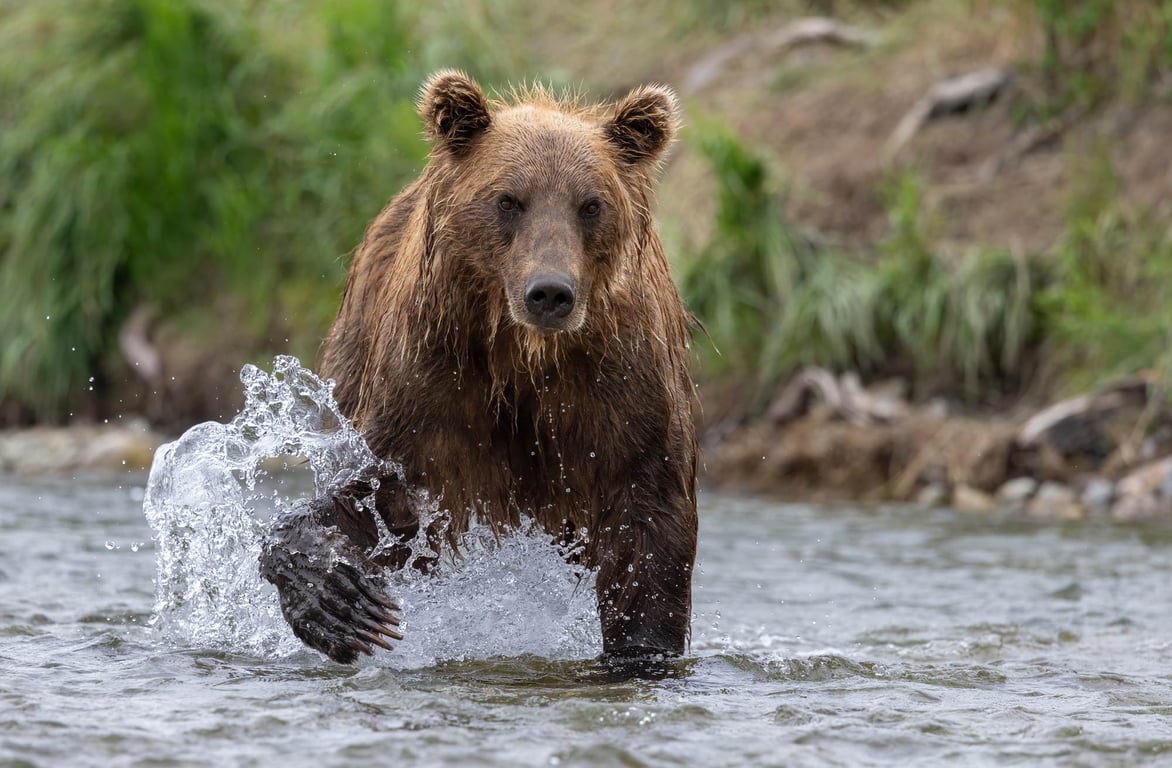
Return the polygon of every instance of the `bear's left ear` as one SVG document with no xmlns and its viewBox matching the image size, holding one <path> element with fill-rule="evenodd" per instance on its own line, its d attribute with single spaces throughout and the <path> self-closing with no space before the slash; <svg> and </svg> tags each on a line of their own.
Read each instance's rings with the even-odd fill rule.
<svg viewBox="0 0 1172 768">
<path fill-rule="evenodd" d="M 619 101 L 610 120 L 604 126 L 605 135 L 617 150 L 621 159 L 631 165 L 653 164 L 659 161 L 675 136 L 679 119 L 678 100 L 673 90 L 660 84 L 638 87 Z"/>
<path fill-rule="evenodd" d="M 491 121 L 489 105 L 480 86 L 463 72 L 452 70 L 443 70 L 434 74 L 422 88 L 418 106 L 429 140 L 437 147 L 448 149 L 457 155 L 463 153 L 477 136 L 487 129 Z"/>
</svg>

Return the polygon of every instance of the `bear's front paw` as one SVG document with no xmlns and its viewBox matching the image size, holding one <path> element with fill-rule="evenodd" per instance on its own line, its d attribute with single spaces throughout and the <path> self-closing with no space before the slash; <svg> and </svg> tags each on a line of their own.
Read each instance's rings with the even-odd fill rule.
<svg viewBox="0 0 1172 768">
<path fill-rule="evenodd" d="M 352 663 L 360 653 L 372 655 L 374 645 L 389 650 L 393 647 L 384 638 L 402 640 L 402 634 L 393 627 L 399 626 L 398 607 L 377 575 L 364 573 L 355 565 L 326 547 L 312 554 L 286 547 L 284 541 L 267 542 L 261 557 L 261 574 L 278 588 L 282 612 L 297 637 L 311 647 L 342 663 Z"/>
</svg>

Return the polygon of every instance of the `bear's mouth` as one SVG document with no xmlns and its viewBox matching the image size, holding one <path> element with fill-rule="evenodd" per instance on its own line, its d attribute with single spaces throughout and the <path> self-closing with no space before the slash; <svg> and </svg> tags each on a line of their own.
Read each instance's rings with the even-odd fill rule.
<svg viewBox="0 0 1172 768">
<path fill-rule="evenodd" d="M 540 336 L 550 337 L 579 330 L 584 323 L 585 315 L 584 306 L 575 307 L 574 311 L 561 318 L 536 317 L 522 308 L 519 312 L 513 301 L 509 301 L 509 314 L 514 324 Z"/>
</svg>

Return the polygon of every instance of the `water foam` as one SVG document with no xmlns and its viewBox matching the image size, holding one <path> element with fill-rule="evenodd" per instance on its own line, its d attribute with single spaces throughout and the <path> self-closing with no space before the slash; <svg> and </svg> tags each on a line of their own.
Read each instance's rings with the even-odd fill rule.
<svg viewBox="0 0 1172 768">
<path fill-rule="evenodd" d="M 284 657 L 304 650 L 280 615 L 275 589 L 260 578 L 257 565 L 262 536 L 273 516 L 305 495 L 291 489 L 287 474 L 271 472 L 274 460 L 296 456 L 304 461 L 285 462 L 312 474 L 313 495 L 327 493 L 353 481 L 398 469 L 375 456 L 332 399 L 333 385 L 300 366 L 295 357 L 277 357 L 271 375 L 250 364 L 241 370 L 246 407 L 228 424 L 210 422 L 198 425 L 156 452 L 144 500 L 144 512 L 154 532 L 157 549 L 156 598 L 153 623 L 165 641 L 182 646 L 211 647 L 254 655 Z M 393 576 L 395 597 L 401 606 L 405 640 L 391 653 L 380 652 L 376 662 L 399 667 L 422 666 L 444 659 L 536 654 L 560 659 L 593 656 L 601 650 L 592 574 L 565 561 L 550 538 L 529 523 L 497 540 L 485 526 L 475 524 L 461 539 L 461 557 L 447 553 L 431 577 L 408 570 Z"/>
</svg>

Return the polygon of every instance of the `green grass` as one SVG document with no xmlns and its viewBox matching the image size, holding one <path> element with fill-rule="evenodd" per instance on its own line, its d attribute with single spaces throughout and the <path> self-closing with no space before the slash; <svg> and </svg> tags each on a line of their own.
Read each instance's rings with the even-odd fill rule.
<svg viewBox="0 0 1172 768">
<path fill-rule="evenodd" d="M 525 78 L 531 46 L 515 0 L 445 0 L 428 4 L 375 0 L 248 2 L 224 0 L 0 0 L 0 337 L 0 399 L 42 419 L 62 419 L 95 380 L 127 375 L 115 338 L 130 312 L 151 305 L 168 329 L 257 358 L 288 350 L 310 360 L 337 306 L 348 254 L 377 210 L 419 169 L 426 151 L 413 103 L 421 80 L 438 66 L 465 67 L 489 86 Z M 866 378 L 905 376 L 920 395 L 944 392 L 978 404 L 1016 393 L 1043 369 L 1082 385 L 1148 367 L 1170 371 L 1172 231 L 1158 216 L 1122 206 L 1107 146 L 1071 162 L 1073 185 L 1063 237 L 1043 253 L 1022 253 L 976 247 L 961 255 L 940 253 L 924 210 L 921 179 L 910 171 L 887 181 L 888 234 L 871 249 L 850 252 L 796 226 L 782 213 L 786 190 L 767 160 L 724 129 L 702 125 L 684 136 L 702 150 L 718 181 L 713 237 L 687 252 L 679 278 L 686 300 L 708 327 L 713 344 L 701 343 L 700 374 L 748 379 L 763 396 L 788 372 L 805 363 L 861 372 Z M 1032 110 L 1046 115 L 1120 99 L 1138 103 L 1172 66 L 1172 1 L 986 0 L 1015 12 L 1041 40 L 1034 69 L 1048 90 Z M 929 5 L 925 2 L 753 2 L 733 7 L 705 0 L 673 5 L 658 1 L 650 6 L 624 6 L 592 34 L 655 24 L 660 36 L 731 34 L 812 10 L 870 19 Z M 585 26 L 592 7 L 531 7 L 537 19 L 564 26 L 561 39 L 592 41 Z M 627 45 L 632 63 L 594 74 L 609 86 L 626 87 L 631 71 L 663 56 L 642 36 Z M 576 84 L 578 74 L 557 69 L 567 52 L 552 51 L 543 73 Z"/>
<path fill-rule="evenodd" d="M 1032 372 L 1045 321 L 1040 301 L 1049 277 L 1040 260 L 997 250 L 974 250 L 954 264 L 942 260 L 928 245 L 917 178 L 911 175 L 895 180 L 889 193 L 890 230 L 876 260 L 817 244 L 818 240 L 800 232 L 782 214 L 782 194 L 772 183 L 767 163 L 726 132 L 709 127 L 699 142 L 718 180 L 718 208 L 712 240 L 686 259 L 680 286 L 686 301 L 706 326 L 714 346 L 701 359 L 706 374 L 748 377 L 766 394 L 785 374 L 806 363 L 841 371 L 857 370 L 872 378 L 903 376 L 910 379 L 919 393 L 954 392 L 974 402 L 992 400 L 1018 390 Z"/>
<path fill-rule="evenodd" d="M 1044 90 L 1043 98 L 1035 105 L 1043 114 L 1059 112 L 1070 107 L 1092 107 L 1116 99 L 1134 103 L 1142 100 L 1152 82 L 1172 67 L 1172 0 L 986 0 L 990 5 L 1005 6 L 1041 38 L 1041 53 L 1032 64 L 1041 77 Z"/>
<path fill-rule="evenodd" d="M 919 177 L 907 172 L 888 184 L 889 231 L 873 255 L 820 246 L 817 239 L 801 233 L 783 214 L 784 193 L 774 182 L 767 162 L 725 131 L 708 126 L 700 143 L 718 181 L 718 210 L 711 240 L 688 255 L 681 276 L 681 293 L 708 329 L 713 344 L 700 344 L 703 375 L 740 377 L 755 382 L 760 397 L 767 397 L 776 382 L 801 365 L 816 364 L 838 371 L 855 370 L 872 380 L 896 376 L 906 378 L 920 397 L 941 392 L 975 404 L 995 403 L 1026 390 L 1038 375 L 1048 375 L 1063 390 L 1089 388 L 1118 377 L 1149 369 L 1166 388 L 1172 381 L 1172 224 L 1155 211 L 1136 211 L 1124 205 L 1107 141 L 1069 153 L 1070 186 L 1063 234 L 1053 246 L 1037 254 L 976 247 L 959 258 L 944 258 L 933 250 L 930 221 L 924 216 Z"/>
<path fill-rule="evenodd" d="M 1151 368 L 1167 388 L 1172 372 L 1172 222 L 1152 211 L 1135 211 L 1120 202 L 1119 186 L 1112 166 L 1109 144 L 1102 142 L 1072 158 L 1072 187 L 1067 206 L 1068 226 L 1053 252 L 1061 277 L 1043 297 L 1051 320 L 1054 355 L 1063 368 L 1071 371 L 1077 383 L 1084 385 Z"/>
<path fill-rule="evenodd" d="M 426 152 L 413 104 L 420 83 L 439 63 L 471 67 L 490 84 L 515 63 L 514 45 L 490 45 L 483 19 L 505 7 L 501 2 L 427 6 L 372 0 L 319 4 L 305 0 L 268 5 L 219 0 L 48 0 L 0 5 L 0 328 L 0 399 L 19 403 L 41 418 L 59 418 L 91 378 L 117 367 L 116 333 L 133 307 L 149 304 L 167 318 L 198 319 L 233 304 L 244 326 L 227 329 L 247 346 L 313 351 L 336 305 L 347 254 L 387 198 L 417 171 Z"/>
</svg>

